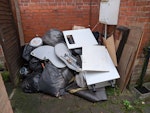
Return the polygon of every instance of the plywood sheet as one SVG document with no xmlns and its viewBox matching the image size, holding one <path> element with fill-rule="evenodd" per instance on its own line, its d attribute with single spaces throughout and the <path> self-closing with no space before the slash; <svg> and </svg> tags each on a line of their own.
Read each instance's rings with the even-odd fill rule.
<svg viewBox="0 0 150 113">
<path fill-rule="evenodd" d="M 119 73 L 120 75 L 120 79 L 118 80 L 118 84 L 122 92 L 124 89 L 127 85 L 129 81 L 133 71 L 135 65 L 134 64 L 137 57 L 138 52 L 139 50 L 138 48 L 140 47 L 142 36 L 142 32 L 141 28 L 137 27 L 133 27 L 135 26 L 131 27 L 130 26 L 130 31 L 128 39 L 126 44 L 123 50 L 123 53 L 122 53 L 118 67 Z"/>
<path fill-rule="evenodd" d="M 131 59 L 130 59 L 133 53 L 133 47 L 130 45 L 126 44 L 124 48 L 124 50 L 121 57 L 120 61 L 118 65 L 118 71 L 120 75 L 120 79 L 117 80 L 119 81 L 117 81 L 120 88 L 122 89 L 125 82 L 126 77 L 128 72 L 127 71 L 128 69 L 126 68 L 130 68 L 131 64 L 128 62 L 131 62 Z"/>
<path fill-rule="evenodd" d="M 129 37 L 127 41 L 128 44 L 134 46 L 135 49 L 137 50 L 140 40 L 142 36 L 142 32 L 143 33 L 141 28 L 139 27 L 132 26 L 131 28 L 130 26 L 130 32 L 128 37 Z"/>
</svg>

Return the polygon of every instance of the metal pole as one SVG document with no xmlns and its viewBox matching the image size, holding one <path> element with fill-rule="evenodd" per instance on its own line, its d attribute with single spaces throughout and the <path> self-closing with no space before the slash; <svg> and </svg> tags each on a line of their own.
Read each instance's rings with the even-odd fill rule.
<svg viewBox="0 0 150 113">
<path fill-rule="evenodd" d="M 147 68 L 149 62 L 150 54 L 150 45 L 148 48 L 147 46 L 146 54 L 143 66 L 140 78 L 138 87 L 141 88 L 143 84 L 144 78 Z"/>
</svg>

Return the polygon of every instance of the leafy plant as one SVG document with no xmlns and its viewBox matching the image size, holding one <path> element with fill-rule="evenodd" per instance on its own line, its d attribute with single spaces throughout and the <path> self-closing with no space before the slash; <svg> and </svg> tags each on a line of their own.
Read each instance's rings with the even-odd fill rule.
<svg viewBox="0 0 150 113">
<path fill-rule="evenodd" d="M 123 100 L 123 104 L 127 110 L 131 110 L 135 108 L 131 105 L 130 101 L 126 100 Z"/>
</svg>

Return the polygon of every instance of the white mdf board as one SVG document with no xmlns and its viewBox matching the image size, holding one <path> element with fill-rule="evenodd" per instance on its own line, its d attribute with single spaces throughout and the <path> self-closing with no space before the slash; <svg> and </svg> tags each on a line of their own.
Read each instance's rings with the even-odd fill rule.
<svg viewBox="0 0 150 113">
<path fill-rule="evenodd" d="M 85 29 L 71 30 L 69 30 L 63 31 L 63 34 L 67 45 L 69 49 L 80 48 L 84 46 L 91 45 L 97 45 L 98 43 L 95 38 L 92 32 L 89 28 L 87 28 Z M 74 44 L 70 44 L 67 37 L 67 36 L 71 35 L 72 35 L 74 42 Z"/>
<path fill-rule="evenodd" d="M 117 80 L 113 80 L 109 81 L 101 82 L 93 85 L 95 85 L 95 88 L 99 88 L 109 86 L 115 85 L 116 81 Z M 88 88 L 90 89 L 94 88 L 90 85 L 88 85 Z"/>
<path fill-rule="evenodd" d="M 109 62 L 107 61 L 107 57 L 106 50 L 105 46 L 83 46 L 82 49 L 82 71 L 109 71 L 108 65 L 109 67 Z"/>
<path fill-rule="evenodd" d="M 106 50 L 105 53 L 104 53 L 106 57 L 108 65 L 107 69 L 110 70 L 105 72 L 103 71 L 100 72 L 96 71 L 85 71 L 84 76 L 88 86 L 89 85 L 90 85 L 98 83 L 112 80 L 120 78 L 119 74 L 117 70 L 112 61 L 111 57 L 110 57 L 108 52 L 106 48 Z M 98 45 L 97 48 L 100 48 Z M 99 52 L 101 51 L 96 51 Z M 83 60 L 83 55 L 82 58 Z"/>
<path fill-rule="evenodd" d="M 117 25 L 118 21 L 119 10 L 120 4 L 120 0 L 108 0 L 106 3 L 106 0 L 103 1 L 103 0 L 100 2 L 99 20 L 99 22 L 104 23 L 102 24 L 113 25 Z"/>
</svg>

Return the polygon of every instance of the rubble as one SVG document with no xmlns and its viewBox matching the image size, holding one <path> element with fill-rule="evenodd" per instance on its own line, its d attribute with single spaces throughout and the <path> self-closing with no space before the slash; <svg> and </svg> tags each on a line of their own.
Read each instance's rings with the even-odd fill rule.
<svg viewBox="0 0 150 113">
<path fill-rule="evenodd" d="M 69 30 L 65 31 L 61 31 L 53 29 L 49 30 L 42 38 L 38 37 L 33 38 L 29 44 L 25 45 L 25 47 L 22 55 L 28 64 L 26 66 L 31 73 L 26 73 L 27 76 L 23 79 L 22 87 L 24 92 L 31 93 L 41 92 L 49 94 L 52 96 L 58 97 L 63 96 L 66 92 L 70 92 L 75 91 L 73 94 L 77 95 L 90 101 L 95 102 L 103 100 L 108 100 L 105 91 L 105 86 L 112 85 L 112 87 L 115 83 L 115 80 L 120 77 L 111 59 L 107 50 L 104 45 L 99 45 L 91 30 L 88 28 L 81 28 L 83 29 Z M 37 72 L 40 73 L 37 78 Z M 40 42 L 36 44 L 36 40 Z M 23 77 L 23 72 L 21 73 Z M 42 43 L 41 40 L 39 40 L 42 39 Z"/>
</svg>

